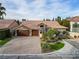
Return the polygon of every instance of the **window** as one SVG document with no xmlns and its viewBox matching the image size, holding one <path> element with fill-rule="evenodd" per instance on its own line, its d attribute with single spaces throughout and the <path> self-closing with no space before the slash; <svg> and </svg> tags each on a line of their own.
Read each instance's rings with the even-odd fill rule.
<svg viewBox="0 0 79 59">
<path fill-rule="evenodd" d="M 73 27 L 79 27 L 79 24 L 75 23 L 74 22 Z"/>
</svg>

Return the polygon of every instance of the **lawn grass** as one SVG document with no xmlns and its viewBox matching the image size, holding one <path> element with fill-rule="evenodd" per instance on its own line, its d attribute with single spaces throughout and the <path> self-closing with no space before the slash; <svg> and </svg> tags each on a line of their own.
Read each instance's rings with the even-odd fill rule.
<svg viewBox="0 0 79 59">
<path fill-rule="evenodd" d="M 0 46 L 2 46 L 10 40 L 12 39 L 10 38 L 5 38 L 7 39 L 0 40 Z"/>
<path fill-rule="evenodd" d="M 55 51 L 60 49 L 64 47 L 64 43 L 60 42 L 56 42 L 58 43 L 42 43 L 41 47 L 42 45 L 42 52 L 45 53 Z"/>
<path fill-rule="evenodd" d="M 57 50 L 62 49 L 60 48 L 64 47 L 64 43 L 58 42 L 54 44 L 49 44 L 50 49 Z"/>
</svg>

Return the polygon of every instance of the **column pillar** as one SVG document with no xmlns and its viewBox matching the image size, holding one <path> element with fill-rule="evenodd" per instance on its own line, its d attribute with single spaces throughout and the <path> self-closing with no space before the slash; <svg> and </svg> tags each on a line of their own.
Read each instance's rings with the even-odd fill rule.
<svg viewBox="0 0 79 59">
<path fill-rule="evenodd" d="M 30 33 L 30 36 L 32 36 L 32 30 L 30 28 L 30 32 L 29 30 Z"/>
<path fill-rule="evenodd" d="M 73 23 L 71 21 L 70 23 L 70 32 L 72 32 L 73 27 Z"/>
<path fill-rule="evenodd" d="M 15 30 L 15 36 L 17 36 L 17 30 Z"/>
</svg>

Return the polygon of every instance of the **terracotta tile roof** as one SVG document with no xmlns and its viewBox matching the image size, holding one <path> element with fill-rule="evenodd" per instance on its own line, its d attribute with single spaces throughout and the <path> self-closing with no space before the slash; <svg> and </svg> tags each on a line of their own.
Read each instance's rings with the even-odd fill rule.
<svg viewBox="0 0 79 59">
<path fill-rule="evenodd" d="M 21 23 L 23 24 L 23 25 L 31 29 L 39 29 L 39 26 L 36 26 L 42 22 L 38 21 L 25 21 Z"/>
<path fill-rule="evenodd" d="M 47 24 L 47 26 L 54 28 L 67 28 L 63 26 L 62 26 L 56 21 L 45 21 L 45 24 Z"/>
<path fill-rule="evenodd" d="M 77 16 L 70 18 L 70 21 L 75 22 L 79 22 L 79 16 Z"/>
<path fill-rule="evenodd" d="M 16 30 L 25 30 L 30 28 L 25 27 L 27 26 L 22 25 L 17 27 L 16 26 Z"/>
<path fill-rule="evenodd" d="M 9 28 L 10 26 L 15 20 L 1 20 L 0 18 L 0 29 Z"/>
<path fill-rule="evenodd" d="M 56 21 L 23 21 L 21 25 L 23 25 L 31 29 L 39 29 L 39 26 L 38 25 L 42 23 L 43 23 L 49 27 L 54 28 L 68 28 L 63 26 L 62 26 Z"/>
</svg>

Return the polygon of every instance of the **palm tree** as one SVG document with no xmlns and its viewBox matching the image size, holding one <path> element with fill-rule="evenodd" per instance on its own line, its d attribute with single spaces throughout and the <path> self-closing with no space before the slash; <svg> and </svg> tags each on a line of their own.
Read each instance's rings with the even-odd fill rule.
<svg viewBox="0 0 79 59">
<path fill-rule="evenodd" d="M 0 19 L 3 19 L 4 17 L 5 14 L 6 16 L 5 9 L 6 11 L 5 7 L 2 6 L 2 3 L 0 3 Z"/>
</svg>

